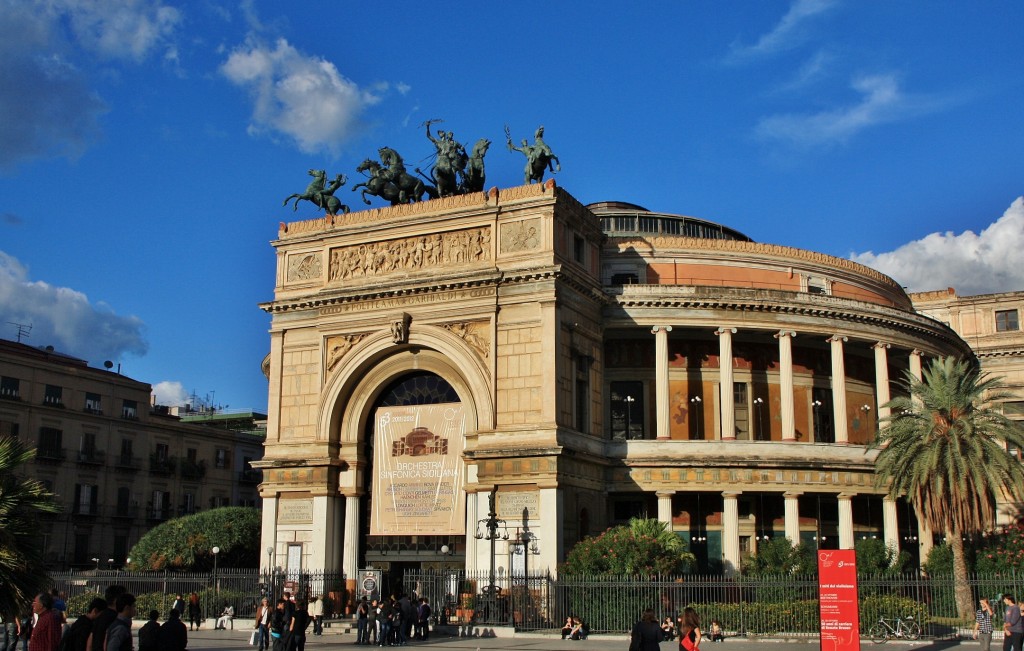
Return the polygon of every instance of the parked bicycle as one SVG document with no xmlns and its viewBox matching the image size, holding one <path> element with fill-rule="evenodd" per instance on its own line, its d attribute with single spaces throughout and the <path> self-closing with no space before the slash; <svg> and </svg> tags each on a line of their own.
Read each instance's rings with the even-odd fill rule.
<svg viewBox="0 0 1024 651">
<path fill-rule="evenodd" d="M 891 638 L 896 638 L 912 640 L 918 640 L 921 634 L 921 628 L 919 623 L 915 620 L 913 616 L 899 617 L 889 620 L 883 617 L 879 619 L 878 623 L 872 626 L 868 633 L 874 643 L 879 644 L 887 642 Z"/>
</svg>

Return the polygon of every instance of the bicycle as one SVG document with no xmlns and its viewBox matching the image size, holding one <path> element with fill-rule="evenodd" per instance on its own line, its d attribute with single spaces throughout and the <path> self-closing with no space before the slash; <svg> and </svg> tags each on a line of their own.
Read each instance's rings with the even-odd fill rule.
<svg viewBox="0 0 1024 651">
<path fill-rule="evenodd" d="M 913 641 L 919 639 L 921 632 L 921 628 L 912 615 L 905 617 L 898 617 L 891 620 L 881 617 L 877 623 L 871 627 L 868 633 L 874 643 L 879 644 L 886 642 L 891 638 L 898 638 L 907 639 Z"/>
</svg>

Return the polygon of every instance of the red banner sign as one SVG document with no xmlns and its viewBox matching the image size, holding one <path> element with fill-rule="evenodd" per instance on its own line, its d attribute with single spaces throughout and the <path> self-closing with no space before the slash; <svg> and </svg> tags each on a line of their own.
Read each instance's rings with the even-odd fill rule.
<svg viewBox="0 0 1024 651">
<path fill-rule="evenodd" d="M 820 647 L 822 651 L 860 651 L 858 596 L 856 563 L 854 550 L 818 550 L 818 559 L 820 634 Z"/>
</svg>

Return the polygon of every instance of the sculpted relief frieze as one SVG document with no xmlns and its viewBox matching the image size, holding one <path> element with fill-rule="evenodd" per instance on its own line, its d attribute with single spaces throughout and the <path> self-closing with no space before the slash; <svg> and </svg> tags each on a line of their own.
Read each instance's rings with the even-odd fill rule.
<svg viewBox="0 0 1024 651">
<path fill-rule="evenodd" d="M 414 271 L 440 266 L 457 266 L 488 261 L 491 257 L 491 236 L 489 228 L 475 228 L 387 241 L 333 248 L 330 253 L 329 281 L 335 282 L 380 275 L 396 271 Z"/>
<path fill-rule="evenodd" d="M 302 254 L 289 256 L 287 268 L 287 281 L 293 281 L 317 280 L 321 278 L 322 274 L 322 255 L 318 252 L 313 252 Z"/>
<path fill-rule="evenodd" d="M 350 350 L 363 339 L 368 335 L 364 334 L 344 335 L 335 336 L 327 338 L 326 344 L 327 352 L 327 370 L 331 372 Z"/>
<path fill-rule="evenodd" d="M 481 357 L 485 359 L 488 357 L 490 345 L 488 322 L 452 322 L 443 325 L 446 329 L 465 341 L 469 345 L 478 352 Z"/>
<path fill-rule="evenodd" d="M 534 218 L 508 224 L 502 224 L 500 232 L 500 252 L 505 253 L 512 253 L 537 249 L 540 245 L 540 218 Z"/>
</svg>

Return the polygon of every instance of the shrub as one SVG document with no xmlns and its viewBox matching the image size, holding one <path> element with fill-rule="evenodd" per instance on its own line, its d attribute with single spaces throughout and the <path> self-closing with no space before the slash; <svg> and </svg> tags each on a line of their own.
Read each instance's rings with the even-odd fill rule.
<svg viewBox="0 0 1024 651">
<path fill-rule="evenodd" d="M 131 570 L 187 569 L 205 571 L 212 569 L 214 563 L 211 549 L 216 546 L 221 548 L 218 560 L 221 567 L 245 568 L 258 568 L 260 556 L 259 545 L 261 529 L 261 514 L 259 509 L 246 507 L 225 507 L 170 520 L 147 532 L 132 549 L 129 554 L 132 559 Z"/>
</svg>

